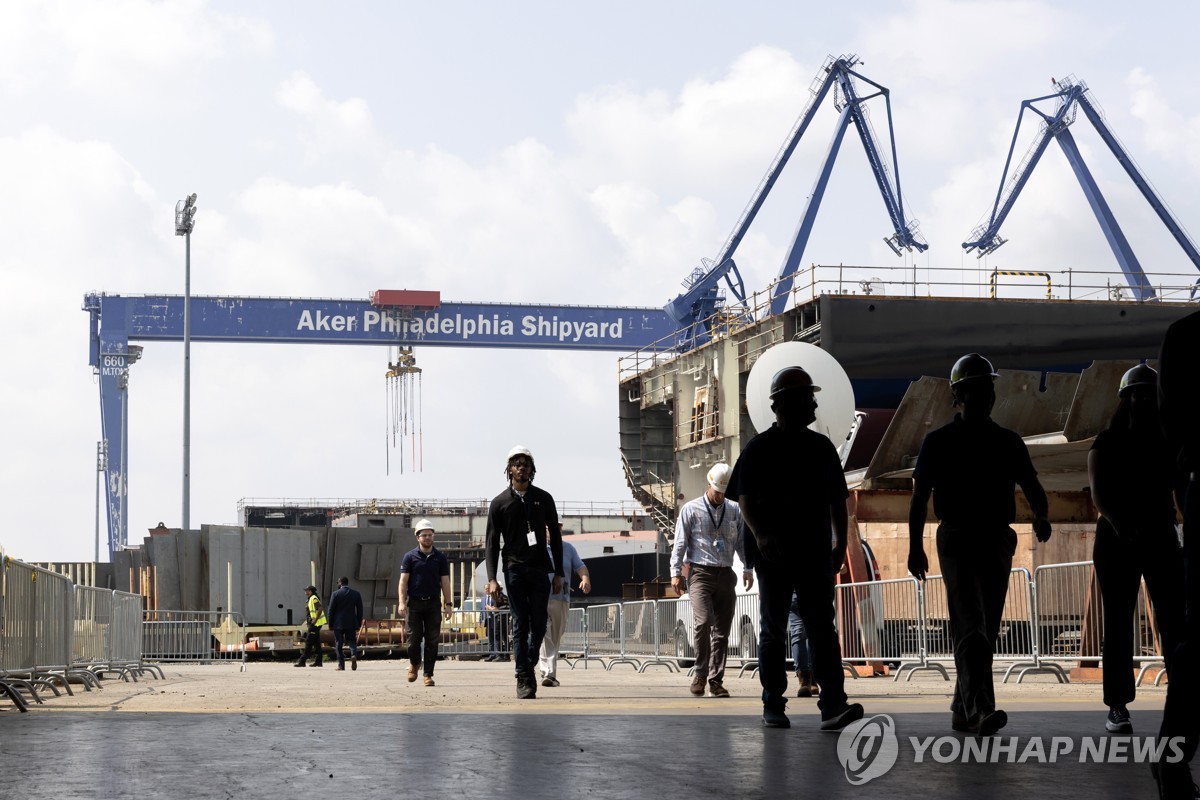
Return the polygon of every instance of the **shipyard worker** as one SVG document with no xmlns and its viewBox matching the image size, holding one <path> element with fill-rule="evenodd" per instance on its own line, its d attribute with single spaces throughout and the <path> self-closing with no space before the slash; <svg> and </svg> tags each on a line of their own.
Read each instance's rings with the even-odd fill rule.
<svg viewBox="0 0 1200 800">
<path fill-rule="evenodd" d="M 534 662 L 546 631 L 549 596 L 562 592 L 563 568 L 562 539 L 555 502 L 549 493 L 532 484 L 536 471 L 533 456 L 527 447 L 515 446 L 509 451 L 504 472 L 510 484 L 490 503 L 486 532 L 487 593 L 496 597 L 500 591 L 497 575 L 502 562 L 512 621 L 513 655 L 518 699 L 535 699 L 537 686 L 534 676 Z"/>
<path fill-rule="evenodd" d="M 996 709 L 991 663 L 1007 593 L 1017 536 L 1011 527 L 1016 517 L 1015 488 L 1020 485 L 1035 516 L 1033 527 L 1038 541 L 1045 542 L 1051 535 L 1046 494 L 1038 480 L 1027 447 L 1018 434 L 995 423 L 990 416 L 996 400 L 994 381 L 997 375 L 990 361 L 975 352 L 959 359 L 952 368 L 950 383 L 955 405 L 961 409 L 950 423 L 925 435 L 915 466 L 909 520 L 909 572 L 923 581 L 930 566 L 924 548 L 924 531 L 930 494 L 939 523 L 935 542 L 946 590 L 957 677 L 951 719 L 952 729 L 988 737 L 1007 724 L 1006 712 Z"/>
<path fill-rule="evenodd" d="M 1176 763 L 1152 764 L 1161 798 L 1195 796 L 1190 768 L 1200 740 L 1200 697 L 1195 688 L 1200 677 L 1200 483 L 1200 312 L 1194 312 L 1170 325 L 1163 340 L 1159 360 L 1158 400 L 1162 427 L 1167 441 L 1173 447 L 1175 502 L 1183 514 L 1184 582 L 1184 615 L 1183 641 L 1175 653 L 1175 667 L 1171 669 L 1159 737 L 1184 736 L 1183 761 Z"/>
<path fill-rule="evenodd" d="M 1157 372 L 1143 363 L 1127 371 L 1119 382 L 1119 405 L 1107 429 L 1097 437 L 1087 458 L 1092 499 L 1101 515 L 1096 527 L 1093 561 L 1103 603 L 1103 700 L 1109 708 L 1106 730 L 1115 733 L 1133 733 L 1127 706 L 1134 698 L 1134 614 L 1143 577 L 1150 597 L 1169 673 L 1173 673 L 1174 651 L 1181 637 L 1184 571 L 1181 549 L 1175 529 L 1175 509 L 1171 493 L 1173 473 L 1172 455 L 1160 424 L 1157 402 Z"/>
<path fill-rule="evenodd" d="M 580 577 L 580 590 L 585 594 L 589 594 L 591 590 L 590 572 L 573 545 L 565 539 L 562 543 L 563 573 L 562 591 L 551 594 L 548 602 L 547 617 L 547 629 L 540 648 L 538 668 L 542 678 L 541 685 L 545 687 L 559 687 L 557 676 L 557 664 L 562 638 L 567 626 L 570 600 L 570 577 L 573 572 Z M 547 576 L 552 580 L 553 574 Z"/>
<path fill-rule="evenodd" d="M 723 685 L 726 662 L 728 638 L 735 611 L 737 580 L 733 567 L 735 553 L 743 566 L 746 562 L 742 517 L 738 505 L 725 497 L 731 470 L 726 463 L 716 463 L 706 475 L 707 485 L 705 493 L 682 506 L 678 515 L 670 564 L 672 589 L 683 592 L 683 568 L 688 565 L 687 588 L 691 601 L 693 621 L 693 637 L 696 660 L 690 690 L 693 695 L 704 696 L 706 685 L 711 697 L 729 697 L 729 692 Z M 747 590 L 753 586 L 753 573 L 745 568 L 742 575 Z"/>
<path fill-rule="evenodd" d="M 300 658 L 293 666 L 303 667 L 311 654 L 314 658 L 314 662 L 308 666 L 319 667 L 323 666 L 323 658 L 320 639 L 321 628 L 325 625 L 327 620 L 315 586 L 311 584 L 304 589 L 306 596 L 306 630 L 304 650 Z"/>
<path fill-rule="evenodd" d="M 840 460 L 832 441 L 808 427 L 816 418 L 818 388 L 803 367 L 787 367 L 774 374 L 770 386 L 770 399 L 776 422 L 748 442 L 734 466 L 727 494 L 737 502 L 750 535 L 746 537 L 747 564 L 757 573 L 760 599 L 759 677 L 763 690 L 763 725 L 774 728 L 791 727 L 786 715 L 788 619 L 794 593 L 812 648 L 814 673 L 821 690 L 818 702 L 822 730 L 838 730 L 863 716 L 863 707 L 846 699 L 840 647 L 834 624 L 834 577 L 845 558 L 848 522 L 846 503 L 848 493 Z M 831 533 L 837 544 L 830 550 Z"/>
<path fill-rule="evenodd" d="M 350 587 L 348 577 L 341 577 L 338 582 L 339 587 L 331 596 L 327 607 L 326 614 L 329 624 L 333 631 L 339 671 L 344 671 L 345 665 L 343 645 L 348 643 L 351 659 L 351 669 L 356 671 L 358 660 L 357 631 L 361 628 L 364 616 L 362 596 L 358 591 Z"/>
<path fill-rule="evenodd" d="M 423 683 L 427 688 L 435 685 L 433 675 L 437 658 L 442 616 L 449 621 L 453 607 L 450 582 L 450 565 L 446 555 L 434 547 L 434 529 L 430 519 L 419 519 L 414 527 L 418 546 L 405 554 L 401 562 L 398 611 L 406 618 L 409 665 L 407 680 L 414 683 L 423 664 Z"/>
</svg>

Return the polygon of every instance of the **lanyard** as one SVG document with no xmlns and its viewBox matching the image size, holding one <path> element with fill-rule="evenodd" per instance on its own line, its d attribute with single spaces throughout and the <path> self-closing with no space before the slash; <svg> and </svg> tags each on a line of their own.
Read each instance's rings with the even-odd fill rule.
<svg viewBox="0 0 1200 800">
<path fill-rule="evenodd" d="M 723 523 L 726 507 L 724 503 L 721 505 L 719 518 L 715 518 L 712 511 L 712 507 L 705 495 L 704 499 L 706 510 L 715 530 L 715 535 L 720 535 L 721 526 Z"/>
<path fill-rule="evenodd" d="M 530 508 L 525 496 L 520 494 L 514 489 L 510 489 L 511 493 L 521 501 L 525 515 L 527 526 L 527 531 L 533 532 Z M 529 490 L 526 490 L 525 495 L 528 495 Z"/>
</svg>

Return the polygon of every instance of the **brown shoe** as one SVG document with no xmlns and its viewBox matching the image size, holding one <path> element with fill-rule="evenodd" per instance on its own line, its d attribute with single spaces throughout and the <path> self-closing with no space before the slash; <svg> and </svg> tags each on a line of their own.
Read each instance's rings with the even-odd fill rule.
<svg viewBox="0 0 1200 800">
<path fill-rule="evenodd" d="M 418 674 L 418 665 L 414 664 L 410 664 L 409 668 L 407 672 L 407 682 L 415 682 L 417 678 Z"/>
<path fill-rule="evenodd" d="M 802 671 L 797 673 L 799 685 L 796 695 L 799 698 L 805 698 L 814 696 L 817 692 L 813 690 L 816 688 L 812 681 L 812 673 L 809 671 Z"/>
<path fill-rule="evenodd" d="M 730 695 L 729 691 L 725 689 L 722 683 L 718 681 L 709 681 L 709 692 L 712 697 L 729 697 Z"/>
<path fill-rule="evenodd" d="M 696 696 L 704 696 L 707 681 L 705 676 L 700 676 L 698 675 L 693 678 L 690 688 L 691 693 Z"/>
<path fill-rule="evenodd" d="M 425 675 L 423 681 L 425 687 L 431 687 L 435 685 L 434 678 L 430 675 Z"/>
</svg>

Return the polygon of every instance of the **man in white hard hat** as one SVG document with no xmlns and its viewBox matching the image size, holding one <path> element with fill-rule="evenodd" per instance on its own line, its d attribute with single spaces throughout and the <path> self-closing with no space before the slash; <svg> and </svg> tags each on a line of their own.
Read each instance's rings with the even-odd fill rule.
<svg viewBox="0 0 1200 800">
<path fill-rule="evenodd" d="M 497 598 L 500 592 L 497 576 L 502 551 L 505 583 L 511 611 L 514 665 L 518 699 L 535 699 L 537 686 L 534 674 L 534 664 L 546 631 L 550 592 L 561 593 L 564 578 L 562 540 L 555 501 L 549 493 L 531 484 L 536 472 L 533 455 L 527 447 L 517 445 L 509 451 L 504 472 L 510 484 L 491 503 L 488 515 L 486 543 L 487 592 Z"/>
<path fill-rule="evenodd" d="M 745 564 L 744 538 L 742 516 L 737 504 L 724 498 L 731 470 L 728 464 L 718 463 L 707 472 L 707 489 L 703 495 L 685 504 L 678 514 L 671 563 L 672 587 L 678 592 L 683 592 L 683 571 L 686 564 L 688 571 L 687 588 L 691 599 L 694 627 L 695 668 L 690 690 L 695 696 L 703 696 L 707 687 L 712 697 L 729 697 L 729 692 L 723 685 L 729 635 L 735 610 L 737 577 L 733 570 L 734 554 Z M 744 570 L 742 576 L 747 589 L 752 587 L 754 580 L 752 571 Z"/>
<path fill-rule="evenodd" d="M 402 558 L 398 610 L 406 619 L 410 667 L 407 674 L 408 682 L 414 682 L 423 663 L 424 685 L 430 687 L 435 685 L 433 676 L 440 637 L 441 615 L 450 620 L 453 607 L 450 582 L 450 565 L 446 555 L 434 547 L 434 528 L 430 519 L 419 519 L 414 527 L 418 545 Z"/>
</svg>

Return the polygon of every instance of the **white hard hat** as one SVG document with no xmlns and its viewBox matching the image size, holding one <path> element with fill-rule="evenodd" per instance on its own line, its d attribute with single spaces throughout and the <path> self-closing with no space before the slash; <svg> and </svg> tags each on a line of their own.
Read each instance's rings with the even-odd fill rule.
<svg viewBox="0 0 1200 800">
<path fill-rule="evenodd" d="M 531 459 L 533 458 L 531 451 L 526 447 L 522 445 L 515 445 L 508 453 L 506 460 L 510 460 L 519 455 L 524 455 Z"/>
<path fill-rule="evenodd" d="M 728 487 L 730 476 L 732 470 L 728 464 L 721 462 L 716 464 L 707 472 L 707 483 L 723 495 Z"/>
<path fill-rule="evenodd" d="M 414 533 L 419 533 L 424 530 L 435 531 L 434 526 L 430 519 L 426 518 L 421 518 L 416 523 L 414 527 Z"/>
</svg>

